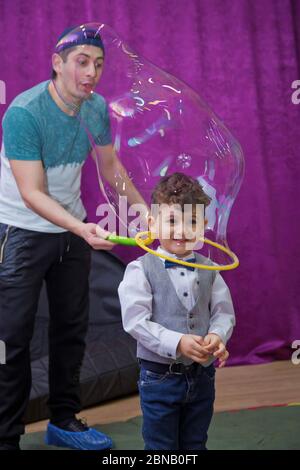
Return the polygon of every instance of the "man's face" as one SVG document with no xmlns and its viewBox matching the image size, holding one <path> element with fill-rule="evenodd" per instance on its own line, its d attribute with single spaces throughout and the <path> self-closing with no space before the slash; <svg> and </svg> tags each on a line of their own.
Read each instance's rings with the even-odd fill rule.
<svg viewBox="0 0 300 470">
<path fill-rule="evenodd" d="M 66 94 L 76 99 L 87 99 L 92 91 L 94 90 L 102 74 L 103 68 L 104 57 L 102 48 L 90 45 L 80 45 L 75 48 L 69 53 L 65 62 L 55 53 L 55 62 L 58 79 Z"/>
</svg>

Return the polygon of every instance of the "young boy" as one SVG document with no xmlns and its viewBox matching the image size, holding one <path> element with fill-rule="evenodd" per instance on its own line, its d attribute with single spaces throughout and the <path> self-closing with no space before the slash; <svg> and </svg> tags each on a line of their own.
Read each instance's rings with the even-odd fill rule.
<svg viewBox="0 0 300 470">
<path fill-rule="evenodd" d="M 235 315 L 229 290 L 219 272 L 188 267 L 170 262 L 148 253 L 129 264 L 118 290 L 121 304 L 123 325 L 125 330 L 137 340 L 137 354 L 141 368 L 139 386 L 141 405 L 143 416 L 143 436 L 146 450 L 206 450 L 207 433 L 212 416 L 215 393 L 214 381 L 215 369 L 213 362 L 218 358 L 221 368 L 229 356 L 225 346 L 232 333 L 235 322 Z M 209 203 L 210 199 L 196 180 L 181 173 L 175 173 L 162 179 L 153 191 L 151 203 L 159 206 L 158 215 L 149 217 L 150 230 L 157 232 L 160 244 L 156 252 L 175 258 L 192 262 L 212 264 L 208 259 L 192 251 L 198 240 L 196 225 L 204 226 L 206 220 L 199 220 L 198 204 L 205 208 Z"/>
</svg>

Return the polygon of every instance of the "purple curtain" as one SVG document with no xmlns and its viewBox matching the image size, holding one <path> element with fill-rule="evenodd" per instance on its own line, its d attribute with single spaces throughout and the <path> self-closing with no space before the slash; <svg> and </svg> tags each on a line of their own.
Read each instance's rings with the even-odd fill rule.
<svg viewBox="0 0 300 470">
<path fill-rule="evenodd" d="M 223 275 L 231 289 L 237 315 L 237 326 L 229 346 L 232 364 L 248 364 L 290 358 L 292 353 L 291 344 L 295 339 L 300 339 L 300 292 L 299 203 L 300 104 L 292 103 L 292 82 L 300 79 L 300 2 L 288 0 L 70 0 L 44 1 L 0 0 L 0 79 L 6 83 L 6 104 L 0 103 L 0 119 L 13 98 L 22 91 L 49 77 L 51 52 L 58 36 L 66 27 L 93 21 L 106 22 L 135 50 L 160 67 L 184 81 L 194 88 L 226 124 L 242 145 L 246 161 L 245 179 L 231 214 L 228 230 L 229 244 L 240 258 L 240 268 Z M 95 177 L 94 168 L 89 163 L 84 171 L 83 192 L 90 219 L 94 219 L 96 198 L 90 183 Z M 135 250 L 128 252 L 118 246 L 117 250 L 127 261 L 140 253 Z"/>
</svg>

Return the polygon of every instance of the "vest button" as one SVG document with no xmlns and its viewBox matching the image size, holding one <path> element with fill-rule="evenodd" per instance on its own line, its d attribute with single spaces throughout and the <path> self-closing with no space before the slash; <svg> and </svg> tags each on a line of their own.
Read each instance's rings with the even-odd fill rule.
<svg viewBox="0 0 300 470">
<path fill-rule="evenodd" d="M 197 285 L 199 285 L 199 281 L 197 281 Z"/>
<path fill-rule="evenodd" d="M 190 313 L 189 317 L 192 318 L 193 318 L 193 313 Z"/>
<path fill-rule="evenodd" d="M 180 273 L 182 277 L 183 276 L 186 274 L 183 272 Z"/>
<path fill-rule="evenodd" d="M 194 324 L 191 324 L 190 327 L 190 329 L 194 329 Z"/>
<path fill-rule="evenodd" d="M 186 297 L 189 295 L 187 294 L 189 293 L 185 292 L 182 294 Z"/>
</svg>

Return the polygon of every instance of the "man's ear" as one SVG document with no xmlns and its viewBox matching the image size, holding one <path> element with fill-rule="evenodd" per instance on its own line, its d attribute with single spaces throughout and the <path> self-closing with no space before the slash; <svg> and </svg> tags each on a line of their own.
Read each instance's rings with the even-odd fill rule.
<svg viewBox="0 0 300 470">
<path fill-rule="evenodd" d="M 208 223 L 208 219 L 206 217 L 204 220 L 204 225 L 205 227 Z"/>
<path fill-rule="evenodd" d="M 63 61 L 60 55 L 56 53 L 55 52 L 52 56 L 52 67 L 53 69 L 57 74 L 61 72 L 61 65 Z"/>
</svg>

